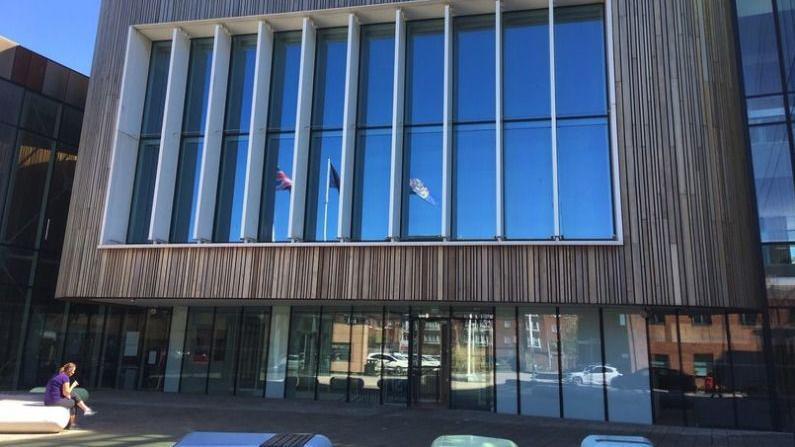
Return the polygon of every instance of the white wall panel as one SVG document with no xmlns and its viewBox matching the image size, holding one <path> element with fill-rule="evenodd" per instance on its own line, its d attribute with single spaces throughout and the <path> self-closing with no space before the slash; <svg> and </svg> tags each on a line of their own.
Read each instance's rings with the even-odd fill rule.
<svg viewBox="0 0 795 447">
<path fill-rule="evenodd" d="M 393 97 L 393 112 L 391 150 L 391 167 L 388 236 L 394 241 L 400 237 L 400 231 L 402 189 L 403 148 L 405 69 L 406 22 L 404 12 L 398 8 L 395 15 L 395 35 Z"/>
<path fill-rule="evenodd" d="M 348 25 L 348 39 L 345 84 L 345 92 L 343 122 L 341 168 L 340 177 L 340 195 L 337 231 L 337 238 L 345 240 L 350 239 L 351 231 L 351 216 L 354 169 L 357 117 L 360 34 L 360 27 L 359 20 L 354 14 L 350 14 Z"/>
</svg>

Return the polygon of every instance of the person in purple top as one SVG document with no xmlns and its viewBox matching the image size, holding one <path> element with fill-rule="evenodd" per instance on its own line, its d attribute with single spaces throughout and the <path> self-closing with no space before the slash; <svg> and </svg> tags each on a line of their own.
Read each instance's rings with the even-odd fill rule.
<svg viewBox="0 0 795 447">
<path fill-rule="evenodd" d="M 74 375 L 77 370 L 76 364 L 70 362 L 63 365 L 59 370 L 59 372 L 50 379 L 47 384 L 44 396 L 44 403 L 48 406 L 61 406 L 70 409 L 70 422 L 68 428 L 72 429 L 76 428 L 75 422 L 76 418 L 74 407 L 76 406 L 81 409 L 86 416 L 91 416 L 97 413 L 87 406 L 73 390 L 78 386 L 77 379 L 70 384 L 70 377 Z"/>
</svg>

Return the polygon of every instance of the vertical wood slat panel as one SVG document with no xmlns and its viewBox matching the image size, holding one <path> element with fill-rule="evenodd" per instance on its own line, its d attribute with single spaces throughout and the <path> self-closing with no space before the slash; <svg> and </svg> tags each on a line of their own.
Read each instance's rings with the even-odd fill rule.
<svg viewBox="0 0 795 447">
<path fill-rule="evenodd" d="M 97 250 L 122 69 L 127 27 L 132 24 L 241 16 L 391 2 L 355 0 L 225 0 L 214 2 L 183 0 L 148 0 L 137 2 L 103 2 L 96 50 L 72 199 L 57 294 L 62 297 L 115 298 L 229 298 L 395 300 L 682 305 L 756 307 L 763 301 L 761 263 L 758 259 L 747 154 L 743 144 L 741 108 L 729 1 L 675 0 L 613 0 L 612 18 L 617 130 L 613 137 L 618 142 L 623 246 L 392 246 L 156 247 Z"/>
</svg>

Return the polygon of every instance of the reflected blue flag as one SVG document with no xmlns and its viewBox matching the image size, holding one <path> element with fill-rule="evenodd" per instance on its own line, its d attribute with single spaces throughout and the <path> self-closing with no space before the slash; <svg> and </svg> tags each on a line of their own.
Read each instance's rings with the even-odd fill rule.
<svg viewBox="0 0 795 447">
<path fill-rule="evenodd" d="M 418 178 L 410 178 L 409 185 L 413 194 L 415 194 L 425 201 L 434 206 L 437 204 L 435 200 L 432 196 L 428 187 Z"/>
<path fill-rule="evenodd" d="M 329 188 L 340 190 L 340 177 L 336 169 L 329 159 Z"/>
</svg>

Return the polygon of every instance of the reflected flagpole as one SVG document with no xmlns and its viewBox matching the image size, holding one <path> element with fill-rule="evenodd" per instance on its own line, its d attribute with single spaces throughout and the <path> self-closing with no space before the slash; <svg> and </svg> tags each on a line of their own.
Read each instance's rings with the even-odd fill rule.
<svg viewBox="0 0 795 447">
<path fill-rule="evenodd" d="M 327 229 L 328 211 L 329 195 L 331 176 L 331 161 L 329 156 L 327 159 L 327 170 L 324 205 L 324 213 L 323 240 L 327 242 Z"/>
</svg>

